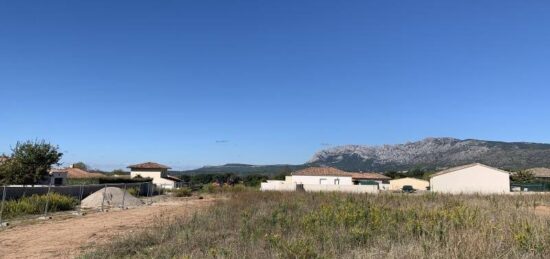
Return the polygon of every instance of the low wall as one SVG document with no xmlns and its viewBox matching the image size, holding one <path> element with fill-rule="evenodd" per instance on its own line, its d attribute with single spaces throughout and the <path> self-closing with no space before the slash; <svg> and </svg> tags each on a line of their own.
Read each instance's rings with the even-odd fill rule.
<svg viewBox="0 0 550 259">
<path fill-rule="evenodd" d="M 303 187 L 305 191 L 310 192 L 338 192 L 361 193 L 379 193 L 378 186 L 374 185 L 331 185 L 309 184 L 304 184 Z M 298 185 L 294 183 L 286 183 L 283 181 L 270 181 L 266 183 L 261 183 L 261 187 L 260 190 L 265 191 L 295 191 Z"/>
<path fill-rule="evenodd" d="M 379 193 L 378 186 L 374 185 L 304 185 L 304 187 L 305 191 L 312 192 L 340 192 L 361 193 Z"/>
<path fill-rule="evenodd" d="M 105 187 L 105 184 L 98 184 L 96 185 L 85 185 L 63 186 L 52 186 L 50 191 L 65 195 L 74 197 L 78 199 L 82 190 L 82 199 L 97 191 Z M 48 186 L 6 186 L 6 200 L 17 199 L 24 196 L 30 196 L 34 194 L 47 194 L 48 190 Z M 148 191 L 148 183 L 126 183 L 126 189 L 138 187 L 139 191 L 139 195 L 143 196 L 147 195 Z M 112 187 L 124 188 L 124 184 L 107 184 L 107 186 Z M 0 185 L 0 200 L 2 197 L 3 187 Z"/>
<path fill-rule="evenodd" d="M 261 183 L 260 191 L 295 191 L 296 189 L 296 184 L 290 183 L 286 183 L 283 181 L 278 182 L 276 181 L 270 181 L 266 183 Z"/>
</svg>

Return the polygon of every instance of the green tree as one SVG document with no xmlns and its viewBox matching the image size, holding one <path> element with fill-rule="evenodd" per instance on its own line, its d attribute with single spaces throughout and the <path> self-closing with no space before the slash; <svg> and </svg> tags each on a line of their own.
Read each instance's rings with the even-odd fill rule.
<svg viewBox="0 0 550 259">
<path fill-rule="evenodd" d="M 83 169 L 81 170 L 86 170 L 86 171 L 88 170 L 88 166 L 83 162 L 76 162 L 78 163 L 74 163 L 73 166 L 74 168 Z"/>
<path fill-rule="evenodd" d="M 534 179 L 534 174 L 528 171 L 523 170 L 512 174 L 511 177 L 510 177 L 513 182 L 522 183 L 528 183 L 533 181 Z"/>
<path fill-rule="evenodd" d="M 9 160 L 0 165 L 0 181 L 4 184 L 35 184 L 47 177 L 52 165 L 56 164 L 57 166 L 63 154 L 57 150 L 59 150 L 58 146 L 55 146 L 42 140 L 43 141 L 34 141 L 18 142 L 13 150 Z"/>
</svg>

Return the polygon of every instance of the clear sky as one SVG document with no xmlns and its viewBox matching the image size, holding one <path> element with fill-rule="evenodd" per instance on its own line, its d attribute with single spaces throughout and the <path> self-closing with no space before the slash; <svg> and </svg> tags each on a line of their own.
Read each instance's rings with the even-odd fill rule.
<svg viewBox="0 0 550 259">
<path fill-rule="evenodd" d="M 0 153 L 8 151 L 18 140 L 44 139 L 58 145 L 66 153 L 63 162 L 83 161 L 99 168 L 110 169 L 145 161 L 157 161 L 180 169 L 231 162 L 260 164 L 305 162 L 316 151 L 330 145 L 353 144 L 393 144 L 436 136 L 512 141 L 550 142 L 550 1 L 531 1 L 462 1 L 424 0 L 298 1 L 294 0 L 260 1 L 199 0 L 193 1 L 0 1 Z"/>
</svg>

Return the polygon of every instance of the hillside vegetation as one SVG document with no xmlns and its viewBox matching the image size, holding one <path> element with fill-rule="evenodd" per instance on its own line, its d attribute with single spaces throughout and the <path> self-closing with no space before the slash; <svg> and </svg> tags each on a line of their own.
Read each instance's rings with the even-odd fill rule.
<svg viewBox="0 0 550 259">
<path fill-rule="evenodd" d="M 371 146 L 353 145 L 341 146 L 322 150 L 316 153 L 309 162 L 310 164 L 331 166 L 350 171 L 377 171 L 408 170 L 418 168 L 431 170 L 468 164 L 477 162 L 504 169 L 526 169 L 536 167 L 550 167 L 550 144 L 528 143 L 521 142 L 513 143 L 478 140 L 462 140 L 451 138 L 428 138 L 421 141 L 395 145 Z"/>
<path fill-rule="evenodd" d="M 164 221 L 149 229 L 114 241 L 106 246 L 86 254 L 85 258 L 314 258 L 526 258 L 543 258 L 550 254 L 550 227 L 548 215 L 536 215 L 534 208 L 540 205 L 550 203 L 549 197 L 541 195 L 511 196 L 451 196 L 430 194 L 415 196 L 396 194 L 370 195 L 325 193 L 264 193 L 253 191 L 244 191 L 222 200 L 208 210 L 189 218 Z"/>
</svg>

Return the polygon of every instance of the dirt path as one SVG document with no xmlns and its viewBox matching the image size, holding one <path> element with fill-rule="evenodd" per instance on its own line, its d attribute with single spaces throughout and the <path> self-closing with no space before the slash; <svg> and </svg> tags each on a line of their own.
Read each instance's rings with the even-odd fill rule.
<svg viewBox="0 0 550 259">
<path fill-rule="evenodd" d="M 30 225 L 15 226 L 0 232 L 0 258 L 72 258 L 78 255 L 87 248 L 105 243 L 111 240 L 114 236 L 135 231 L 162 218 L 187 216 L 199 210 L 206 208 L 214 202 L 213 198 L 200 199 L 192 198 L 174 198 L 151 205 L 127 210 L 112 211 L 105 213 L 94 213 L 83 216 L 77 216 L 64 219 L 55 219 Z"/>
</svg>

